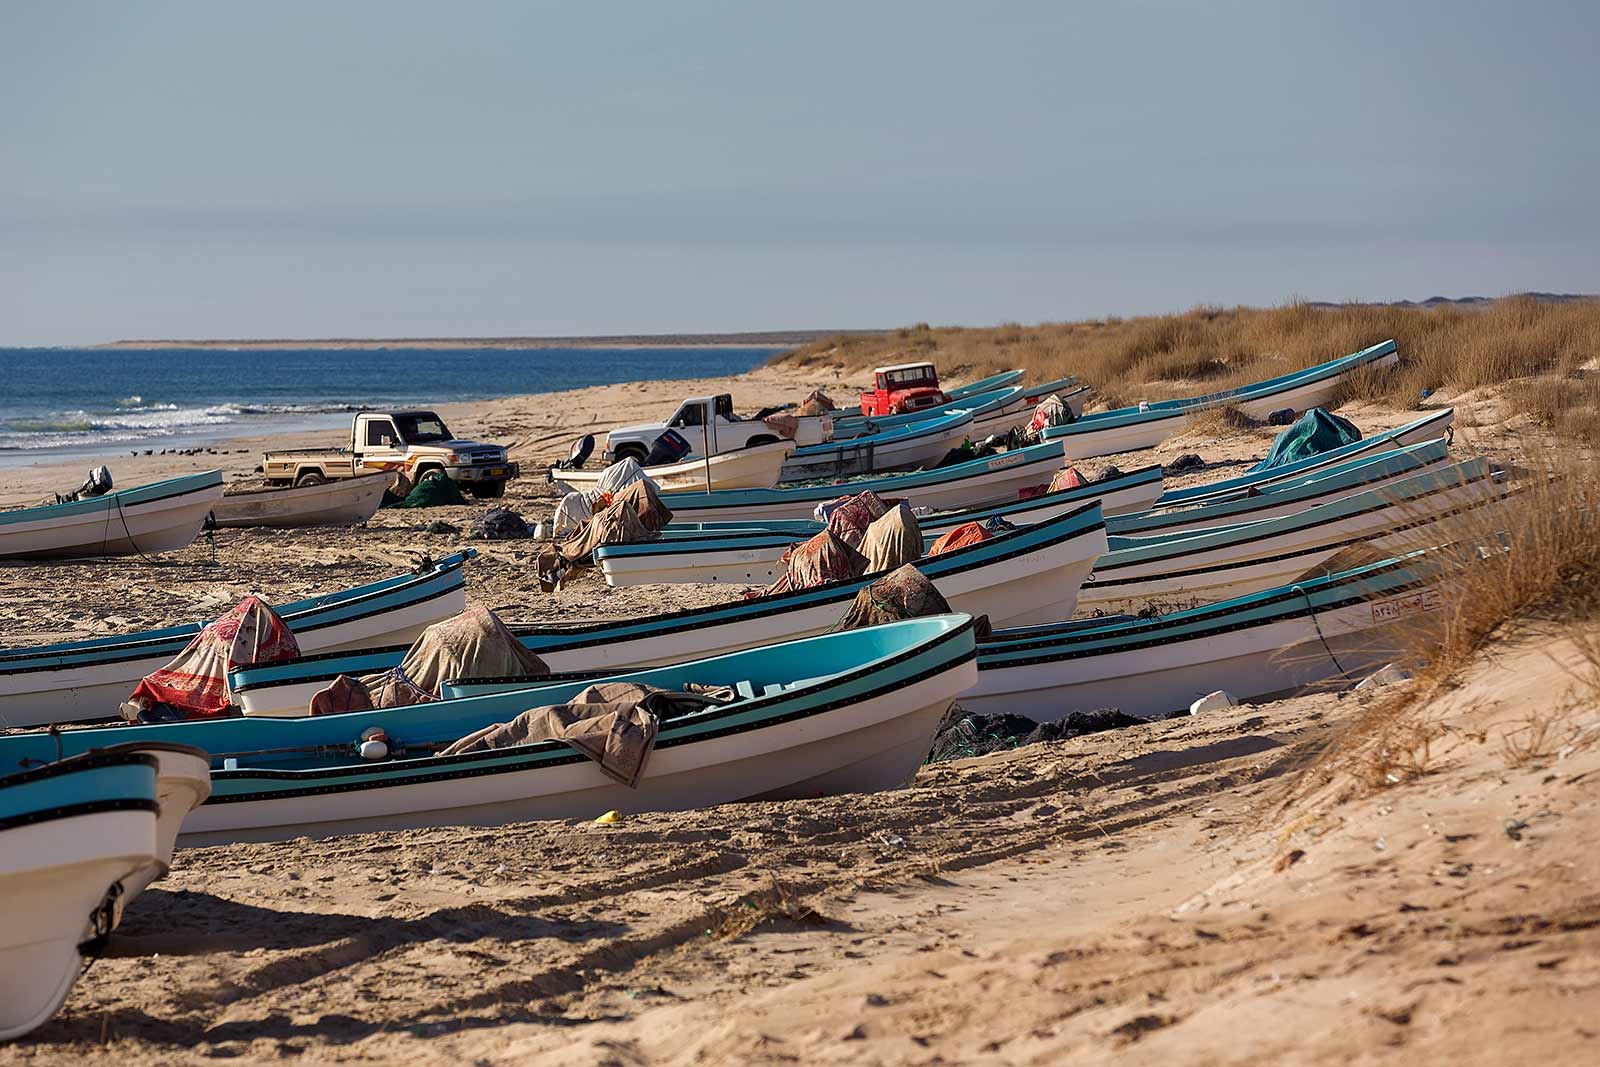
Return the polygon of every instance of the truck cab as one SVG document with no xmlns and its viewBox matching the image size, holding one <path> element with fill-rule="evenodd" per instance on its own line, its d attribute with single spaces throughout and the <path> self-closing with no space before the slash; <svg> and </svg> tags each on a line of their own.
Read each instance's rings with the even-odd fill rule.
<svg viewBox="0 0 1600 1067">
<path fill-rule="evenodd" d="M 882 416 L 902 414 L 946 403 L 948 399 L 940 386 L 936 369 L 932 363 L 922 362 L 879 367 L 874 369 L 874 387 L 860 394 L 861 413 L 865 416 Z"/>
</svg>

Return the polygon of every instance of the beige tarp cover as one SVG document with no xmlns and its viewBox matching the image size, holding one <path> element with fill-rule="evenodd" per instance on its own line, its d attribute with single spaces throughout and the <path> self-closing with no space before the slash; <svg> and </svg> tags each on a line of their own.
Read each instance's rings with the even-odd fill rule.
<svg viewBox="0 0 1600 1067">
<path fill-rule="evenodd" d="M 541 677 L 551 672 L 541 659 L 522 645 L 490 609 L 476 605 L 454 617 L 429 626 L 413 644 L 398 668 L 357 679 L 342 677 L 312 698 L 311 711 L 314 715 L 369 708 L 401 707 L 437 699 L 443 682 L 451 679 L 497 677 Z"/>
<path fill-rule="evenodd" d="M 569 564 L 590 565 L 593 550 L 604 545 L 628 544 L 654 540 L 671 519 L 672 513 L 662 501 L 653 482 L 639 478 L 618 491 L 610 504 L 592 516 L 579 532 L 559 545 L 559 556 Z"/>
<path fill-rule="evenodd" d="M 552 517 L 552 538 L 559 541 L 569 538 L 580 530 L 593 514 L 591 502 L 584 493 L 575 491 L 565 494 L 557 506 Z"/>
<path fill-rule="evenodd" d="M 633 482 L 615 494 L 613 498 L 613 505 L 624 504 L 632 508 L 644 527 L 653 534 L 658 534 L 671 520 L 673 514 L 663 501 L 654 482 L 647 477 Z"/>
<path fill-rule="evenodd" d="M 443 751 L 445 755 L 500 749 L 550 740 L 562 741 L 595 762 L 606 774 L 630 788 L 636 788 L 655 743 L 660 720 L 722 702 L 713 697 L 684 692 L 673 692 L 633 682 L 609 682 L 586 687 L 565 704 L 532 708 L 508 722 L 486 727 L 458 740 Z"/>
<path fill-rule="evenodd" d="M 824 393 L 820 389 L 814 391 L 807 396 L 798 409 L 798 415 L 803 416 L 813 416 L 838 409 L 835 403 Z"/>
<path fill-rule="evenodd" d="M 784 413 L 779 413 L 768 416 L 762 420 L 767 427 L 782 438 L 795 439 L 799 426 L 799 419 L 796 415 Z"/>
<path fill-rule="evenodd" d="M 868 561 L 864 573 L 874 573 L 893 570 L 921 558 L 924 543 L 918 522 L 908 505 L 901 502 L 870 523 L 858 548 Z"/>
</svg>

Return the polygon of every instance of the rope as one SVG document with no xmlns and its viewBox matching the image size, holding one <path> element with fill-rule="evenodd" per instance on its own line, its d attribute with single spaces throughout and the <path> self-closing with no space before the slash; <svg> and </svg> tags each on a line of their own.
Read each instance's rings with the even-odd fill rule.
<svg viewBox="0 0 1600 1067">
<path fill-rule="evenodd" d="M 1291 588 L 1300 593 L 1306 602 L 1308 612 L 1323 646 L 1334 666 L 1346 680 L 1350 680 L 1349 672 L 1344 669 L 1337 658 L 1320 626 L 1314 604 L 1304 586 L 1297 584 Z"/>
</svg>

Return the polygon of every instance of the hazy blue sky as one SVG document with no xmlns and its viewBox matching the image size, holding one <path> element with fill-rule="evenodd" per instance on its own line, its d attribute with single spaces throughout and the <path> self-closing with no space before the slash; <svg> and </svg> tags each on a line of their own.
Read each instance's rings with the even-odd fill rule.
<svg viewBox="0 0 1600 1067">
<path fill-rule="evenodd" d="M 1600 3 L 1163 2 L 899 3 L 298 3 L 264 3 L 4 3 L 0 16 L 0 344 L 59 344 L 131 337 L 559 334 L 1034 321 L 1239 302 L 1489 294 L 1524 289 L 1600 291 Z"/>
</svg>

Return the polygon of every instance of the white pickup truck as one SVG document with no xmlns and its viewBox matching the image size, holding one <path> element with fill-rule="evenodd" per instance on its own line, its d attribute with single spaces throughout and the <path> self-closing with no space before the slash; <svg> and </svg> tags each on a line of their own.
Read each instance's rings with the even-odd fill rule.
<svg viewBox="0 0 1600 1067">
<path fill-rule="evenodd" d="M 800 445 L 818 444 L 831 439 L 833 428 L 832 416 L 786 416 L 783 407 L 765 409 L 749 419 L 735 415 L 731 394 L 720 394 L 715 396 L 690 398 L 683 401 L 676 413 L 664 423 L 634 425 L 615 428 L 608 433 L 604 457 L 607 463 L 630 457 L 641 463 L 649 453 L 656 439 L 669 429 L 676 431 L 688 442 L 690 449 L 686 459 L 720 454 L 754 445 L 775 443 L 786 436 L 765 421 L 768 416 L 780 416 L 796 423 L 793 439 Z"/>
<path fill-rule="evenodd" d="M 377 471 L 393 471 L 405 473 L 413 482 L 430 471 L 439 469 L 478 499 L 503 497 L 506 482 L 520 473 L 518 464 L 508 461 L 506 450 L 500 446 L 456 439 L 436 413 L 423 410 L 383 412 L 361 412 L 354 416 L 349 447 L 333 449 L 295 449 L 265 452 L 262 471 L 269 485 L 310 485 Z"/>
</svg>

